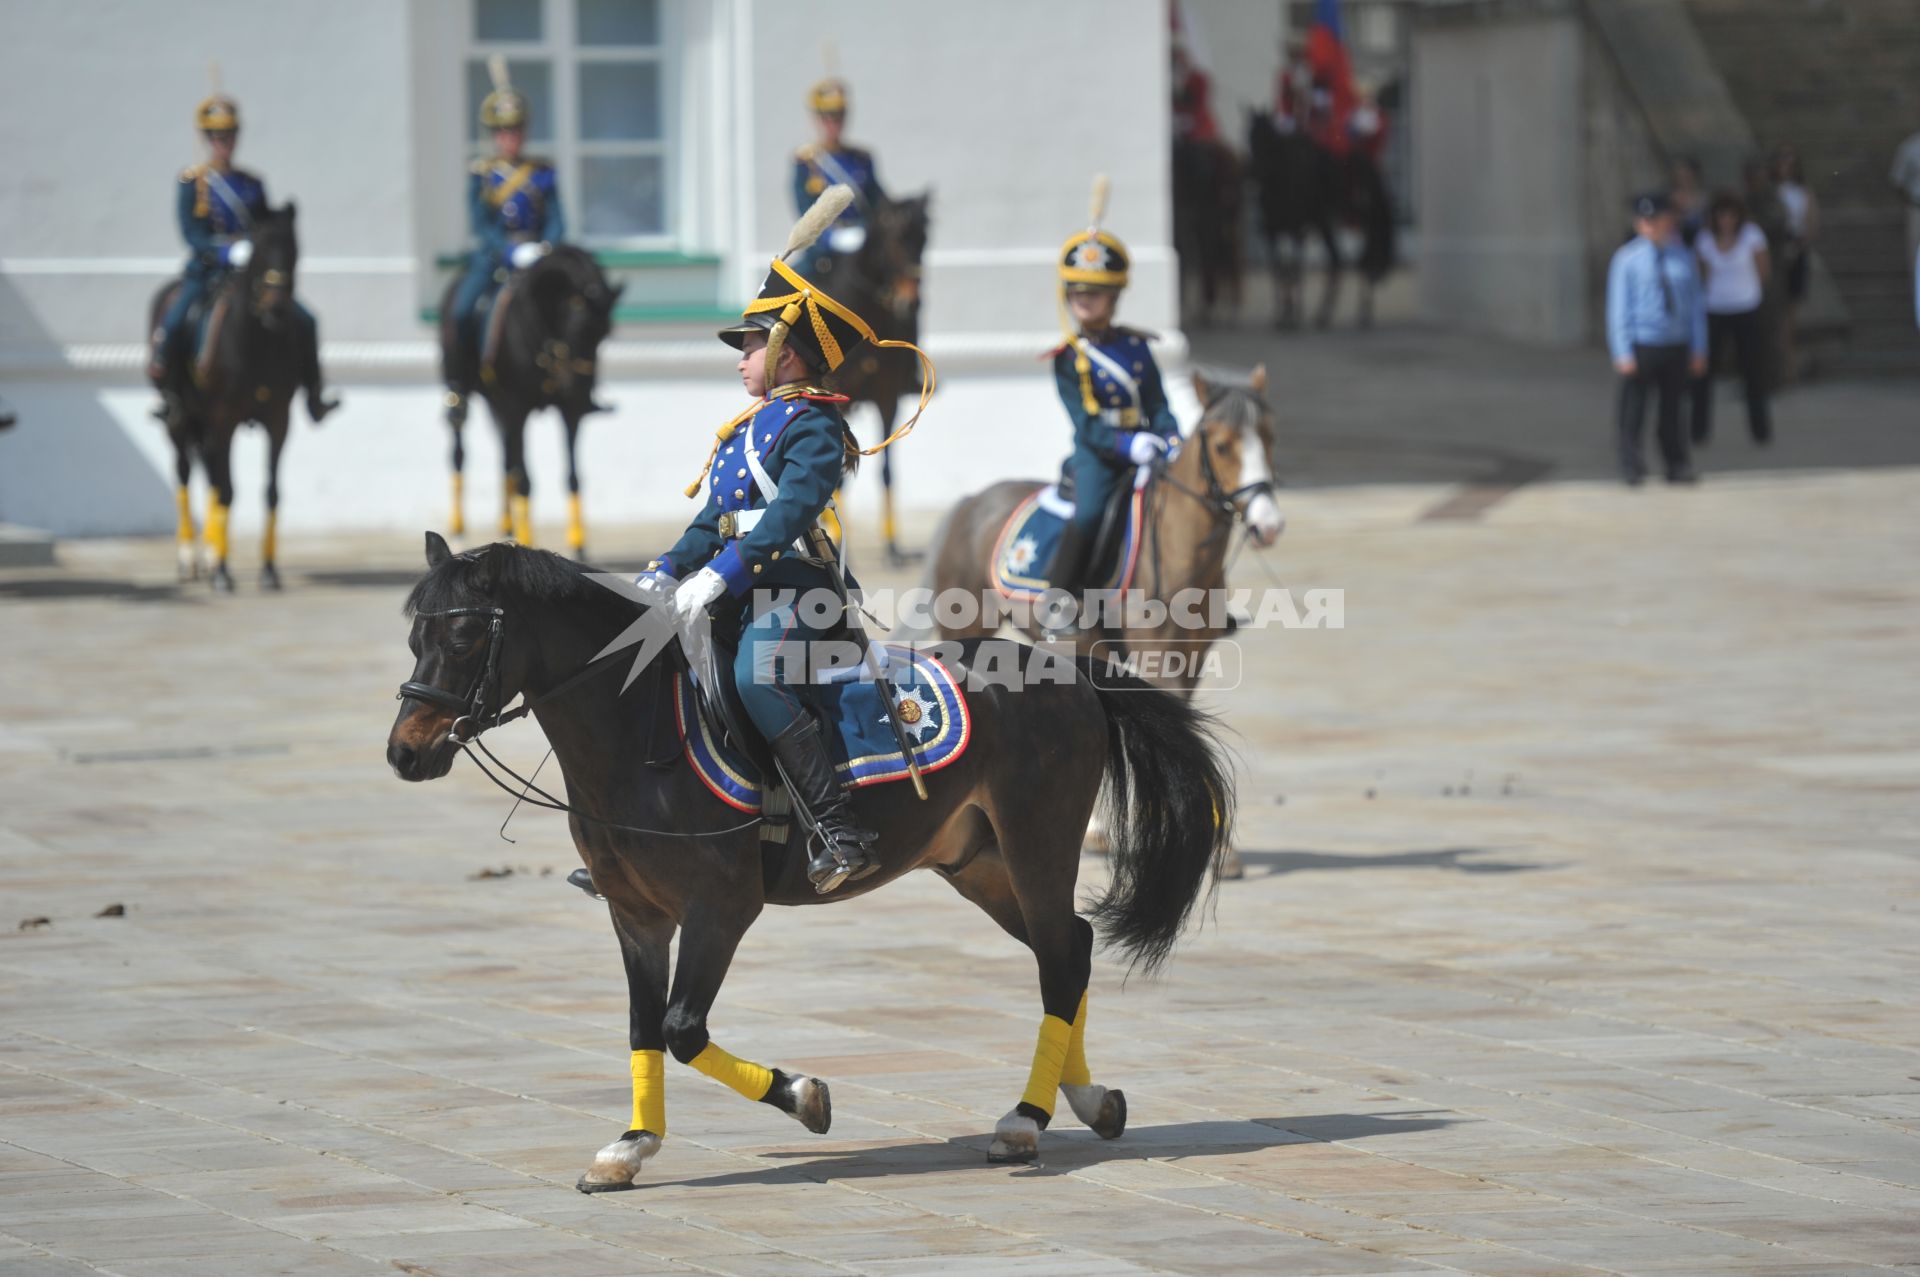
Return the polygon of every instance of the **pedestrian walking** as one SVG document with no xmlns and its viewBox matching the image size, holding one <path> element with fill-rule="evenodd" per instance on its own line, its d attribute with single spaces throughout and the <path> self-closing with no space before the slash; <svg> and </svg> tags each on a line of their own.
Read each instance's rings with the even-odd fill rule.
<svg viewBox="0 0 1920 1277">
<path fill-rule="evenodd" d="M 1693 241 L 1704 276 L 1704 299 L 1708 329 L 1708 357 L 1706 369 L 1694 380 L 1690 442 L 1697 447 L 1710 441 L 1714 374 L 1729 347 L 1735 352 L 1745 393 L 1750 434 L 1756 444 L 1766 445 L 1772 438 L 1768 392 L 1771 379 L 1762 315 L 1771 262 L 1765 235 L 1747 218 L 1742 200 L 1730 191 L 1716 192 L 1709 209 L 1708 224 Z"/>
<path fill-rule="evenodd" d="M 1617 443 L 1622 479 L 1635 486 L 1645 478 L 1641 444 L 1648 392 L 1657 396 L 1658 440 L 1667 481 L 1689 484 L 1697 480 L 1681 415 L 1689 378 L 1706 370 L 1707 324 L 1698 268 L 1692 253 L 1677 240 L 1675 212 L 1665 194 L 1644 194 L 1633 202 L 1635 237 L 1616 251 L 1609 266 L 1606 324 L 1610 354 L 1621 379 L 1618 398 Z"/>
</svg>

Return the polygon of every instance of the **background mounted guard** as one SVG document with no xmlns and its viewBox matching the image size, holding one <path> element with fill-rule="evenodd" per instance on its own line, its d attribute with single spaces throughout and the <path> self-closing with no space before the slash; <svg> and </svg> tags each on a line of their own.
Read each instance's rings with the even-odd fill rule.
<svg viewBox="0 0 1920 1277">
<path fill-rule="evenodd" d="M 737 368 L 755 402 L 718 430 L 715 448 L 687 495 L 705 492 L 705 505 L 680 540 L 641 575 L 642 588 L 673 589 L 673 612 L 683 634 L 715 603 L 717 632 L 739 638 L 732 668 L 738 698 L 753 726 L 766 738 L 813 839 L 808 875 L 821 893 L 874 870 L 873 831 L 856 823 L 820 728 L 803 697 L 809 643 L 836 636 L 841 626 L 812 624 L 805 602 L 810 592 L 827 591 L 841 598 L 848 583 L 816 531 L 837 487 L 862 456 L 880 451 L 914 428 L 919 411 L 873 449 L 860 450 L 840 410 L 846 399 L 818 386 L 864 344 L 899 345 L 878 338 L 865 320 L 817 287 L 790 264 L 854 198 L 851 189 L 832 186 L 794 228 L 784 257 L 775 260 L 759 296 L 720 338 L 743 352 Z M 917 347 L 910 347 L 923 364 L 922 409 L 934 383 L 934 368 Z"/>
<path fill-rule="evenodd" d="M 522 154 L 530 111 L 526 97 L 509 83 L 505 60 L 497 55 L 488 63 L 494 86 L 481 105 L 480 122 L 491 132 L 495 154 L 471 165 L 468 196 L 470 225 L 478 244 L 442 298 L 441 343 L 448 423 L 453 431 L 450 533 L 463 535 L 464 422 L 475 390 L 484 395 L 501 437 L 503 472 L 500 532 L 528 545 L 533 536 L 524 440 L 528 417 L 542 407 L 554 407 L 563 418 L 568 469 L 567 544 L 576 557 L 584 553 L 585 533 L 577 458 L 577 434 L 582 417 L 602 409 L 594 400 L 598 346 L 610 334 L 619 288 L 611 287 L 596 260 L 584 250 L 561 242 L 566 229 L 555 172 L 547 163 Z"/>
<path fill-rule="evenodd" d="M 1168 456 L 1179 445 L 1179 427 L 1168 405 L 1161 375 L 1149 345 L 1151 335 L 1113 323 L 1119 296 L 1129 281 L 1130 258 L 1122 241 L 1101 227 L 1108 196 L 1108 181 L 1103 174 L 1094 180 L 1088 228 L 1066 239 L 1058 269 L 1061 320 L 1066 341 L 1051 353 L 1057 388 L 1073 427 L 1073 449 L 1067 465 L 1073 484 L 1074 513 L 1046 575 L 1052 587 L 1077 596 L 1086 587 L 1091 555 L 1108 502 L 1124 489 L 1135 468 Z"/>
<path fill-rule="evenodd" d="M 841 284 L 835 275 L 842 262 L 858 253 L 867 240 L 871 219 L 889 200 L 878 181 L 876 165 L 871 151 L 845 143 L 843 135 L 848 106 L 848 91 L 844 82 L 831 76 L 816 83 L 809 92 L 808 103 L 814 119 L 818 140 L 798 148 L 794 157 L 793 184 L 796 215 L 805 215 L 831 186 L 844 185 L 853 192 L 853 199 L 827 230 L 792 263 L 796 273 L 837 288 Z"/>
<path fill-rule="evenodd" d="M 214 92 L 196 106 L 194 119 L 209 151 L 207 160 L 180 173 L 176 189 L 177 223 L 190 251 L 178 286 L 150 338 L 148 376 L 162 394 L 162 404 L 153 415 L 174 427 L 182 422 L 182 330 L 229 270 L 244 268 L 253 257 L 253 226 L 268 214 L 269 203 L 263 180 L 233 165 L 240 125 L 237 102 L 219 91 L 216 67 Z M 302 362 L 300 374 L 310 418 L 317 424 L 339 404 L 326 398 L 318 353 L 317 323 L 313 315 L 296 300 L 293 304 Z"/>
</svg>

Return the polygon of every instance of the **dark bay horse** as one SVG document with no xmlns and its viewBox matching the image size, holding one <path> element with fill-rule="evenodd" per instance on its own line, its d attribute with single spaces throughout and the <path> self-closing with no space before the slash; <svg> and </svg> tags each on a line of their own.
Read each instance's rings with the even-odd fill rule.
<svg viewBox="0 0 1920 1277">
<path fill-rule="evenodd" d="M 1174 244 L 1178 256 L 1181 312 L 1193 315 L 1196 327 L 1210 326 L 1217 307 L 1223 303 L 1230 314 L 1238 309 L 1241 295 L 1244 179 L 1240 157 L 1222 140 L 1180 139 L 1173 145 L 1172 176 Z"/>
<path fill-rule="evenodd" d="M 568 547 L 577 556 L 584 553 L 585 534 L 576 451 L 581 419 L 598 408 L 593 399 L 599 346 L 611 332 L 613 308 L 624 286 L 611 286 L 591 254 L 572 245 L 558 245 L 504 285 L 486 314 L 480 357 L 479 395 L 484 398 L 501 436 L 504 475 L 500 534 L 531 544 L 530 484 L 524 457 L 527 419 L 540 408 L 556 408 L 564 424 L 568 474 Z M 462 425 L 453 425 L 451 533 L 464 535 L 463 476 L 465 455 Z M 458 277 L 449 284 L 441 303 L 441 342 L 446 353 L 456 339 L 452 302 Z"/>
<path fill-rule="evenodd" d="M 1395 265 L 1395 230 L 1391 203 L 1380 168 L 1358 148 L 1339 158 L 1300 132 L 1282 133 L 1265 111 L 1249 112 L 1249 177 L 1256 189 L 1262 235 L 1273 276 L 1277 327 L 1295 327 L 1300 321 L 1307 239 L 1318 238 L 1326 257 L 1326 275 L 1314 322 L 1319 329 L 1331 326 L 1346 265 L 1338 234 L 1342 224 L 1358 228 L 1363 242 L 1358 264 L 1363 281 L 1359 320 L 1362 328 L 1372 325 L 1375 289 Z"/>
<path fill-rule="evenodd" d="M 868 235 L 857 254 L 835 260 L 832 272 L 821 275 L 821 286 L 871 324 L 880 339 L 919 343 L 922 261 L 930 233 L 931 191 L 920 195 L 888 201 L 869 211 Z M 879 414 L 881 440 L 892 434 L 902 397 L 919 393 L 920 366 L 911 351 L 879 348 L 868 343 L 833 375 L 833 385 L 855 403 L 871 403 Z M 903 550 L 898 542 L 894 485 L 894 452 L 890 448 L 879 453 L 883 488 L 882 534 L 888 562 L 900 567 L 921 557 Z"/>
<path fill-rule="evenodd" d="M 247 266 L 230 272 L 208 296 L 204 335 L 189 358 L 175 359 L 171 386 L 155 385 L 178 396 L 182 411 L 168 429 L 175 450 L 179 518 L 177 535 L 182 579 L 197 575 L 198 561 L 188 485 L 196 456 L 204 469 L 210 492 L 205 528 L 211 585 L 217 590 L 230 593 L 234 584 L 228 565 L 230 511 L 234 493 L 230 463 L 232 438 L 240 426 L 251 421 L 263 427 L 268 435 L 268 462 L 261 576 L 262 588 L 281 588 L 275 561 L 277 549 L 278 468 L 288 435 L 292 398 L 302 379 L 302 347 L 293 299 L 298 251 L 295 207 L 291 202 L 257 220 L 250 232 L 254 250 Z M 149 331 L 157 328 L 180 284 L 163 286 L 150 305 Z"/>
<path fill-rule="evenodd" d="M 387 760 L 400 778 L 419 782 L 447 774 L 461 737 L 477 736 L 516 694 L 532 709 L 564 773 L 573 842 L 610 910 L 628 977 L 634 1108 L 630 1129 L 599 1151 L 578 1186 L 587 1193 L 628 1188 L 665 1133 L 664 1052 L 824 1134 L 832 1116 L 826 1083 L 734 1058 L 709 1040 L 708 1018 L 740 940 L 765 905 L 837 904 L 875 891 L 916 868 L 932 869 L 1036 956 L 1044 1014 L 1033 1068 L 1023 1098 L 997 1125 L 990 1158 L 1030 1162 L 1061 1091 L 1076 1116 L 1108 1139 L 1124 1130 L 1125 1097 L 1093 1082 L 1085 1061 L 1086 995 L 1096 934 L 1147 971 L 1168 957 L 1230 836 L 1233 782 L 1205 718 L 1181 699 L 1129 679 L 1096 679 L 1086 665 L 1054 658 L 1032 678 L 978 679 L 981 670 L 1019 671 L 1042 652 L 1002 640 L 949 645 L 939 658 L 969 682 L 972 745 L 952 764 L 926 776 L 927 802 L 902 782 L 854 790 L 857 819 L 880 832 L 881 871 L 824 897 L 807 882 L 802 841 L 761 847 L 756 825 L 707 791 L 678 746 L 673 693 L 677 646 L 635 673 L 615 637 L 652 619 L 635 591 L 552 554 L 501 543 L 454 557 L 441 537 L 427 534 L 428 571 L 407 599 L 415 664 L 387 744 Z M 1114 839 L 1110 884 L 1085 919 L 1074 912 L 1081 837 L 1105 781 Z M 678 957 L 669 978 L 669 946 L 678 931 Z"/>
</svg>

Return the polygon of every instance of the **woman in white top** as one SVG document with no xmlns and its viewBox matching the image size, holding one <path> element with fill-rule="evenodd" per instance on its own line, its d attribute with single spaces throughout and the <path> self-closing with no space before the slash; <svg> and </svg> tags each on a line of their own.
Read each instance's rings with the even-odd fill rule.
<svg viewBox="0 0 1920 1277">
<path fill-rule="evenodd" d="M 1695 381 L 1693 392 L 1692 440 L 1697 446 L 1710 440 L 1714 369 L 1729 342 L 1734 346 L 1746 395 L 1750 433 L 1756 443 L 1764 445 L 1772 440 L 1768 394 L 1771 371 L 1763 304 L 1771 267 L 1765 235 L 1747 217 L 1741 199 L 1730 192 L 1717 192 L 1710 206 L 1707 226 L 1697 235 L 1693 246 L 1705 276 L 1705 298 L 1709 330 L 1709 356 L 1707 372 Z"/>
</svg>

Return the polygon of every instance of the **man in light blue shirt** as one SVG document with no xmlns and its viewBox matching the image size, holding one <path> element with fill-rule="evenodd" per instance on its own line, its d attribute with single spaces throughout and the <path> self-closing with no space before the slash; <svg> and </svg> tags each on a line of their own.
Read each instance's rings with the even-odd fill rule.
<svg viewBox="0 0 1920 1277">
<path fill-rule="evenodd" d="M 1648 391 L 1656 391 L 1658 399 L 1657 437 L 1668 482 L 1696 483 L 1687 436 L 1681 422 L 1681 406 L 1690 377 L 1705 374 L 1708 344 L 1704 294 L 1694 254 L 1675 235 L 1676 218 L 1669 200 L 1659 193 L 1639 196 L 1632 204 L 1636 236 L 1613 254 L 1608 275 L 1606 325 L 1610 354 L 1621 379 L 1617 421 L 1619 458 L 1624 482 L 1634 486 L 1643 481 L 1642 439 Z"/>
</svg>

